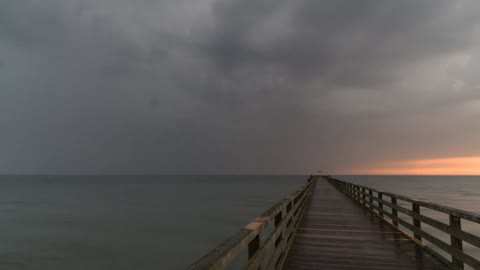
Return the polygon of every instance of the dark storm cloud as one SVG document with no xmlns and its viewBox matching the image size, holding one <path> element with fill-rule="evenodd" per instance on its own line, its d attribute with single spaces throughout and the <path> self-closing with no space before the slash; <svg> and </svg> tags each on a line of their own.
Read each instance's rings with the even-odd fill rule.
<svg viewBox="0 0 480 270">
<path fill-rule="evenodd" d="M 480 7 L 475 1 L 359 1 L 213 0 L 114 1 L 34 0 L 28 1 L 8 1 L 0 4 L 0 114 L 1 136 L 0 170 L 6 173 L 309 173 L 320 167 L 343 172 L 381 160 L 469 155 L 480 155 L 475 143 L 480 131 L 475 119 L 480 115 L 478 68 Z"/>
</svg>

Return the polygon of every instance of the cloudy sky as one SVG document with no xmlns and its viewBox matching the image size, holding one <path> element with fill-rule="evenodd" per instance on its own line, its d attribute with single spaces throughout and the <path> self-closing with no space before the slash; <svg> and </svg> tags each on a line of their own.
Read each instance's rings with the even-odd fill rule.
<svg viewBox="0 0 480 270">
<path fill-rule="evenodd" d="M 202 173 L 315 173 L 318 168 L 334 173 L 412 173 L 428 168 L 440 173 L 480 173 L 480 2 L 476 0 L 294 0 L 7 0 L 0 2 L 0 173 Z"/>
</svg>

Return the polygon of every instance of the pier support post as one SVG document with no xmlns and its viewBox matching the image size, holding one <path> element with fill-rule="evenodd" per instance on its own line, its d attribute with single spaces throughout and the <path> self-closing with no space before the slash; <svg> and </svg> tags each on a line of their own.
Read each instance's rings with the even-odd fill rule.
<svg viewBox="0 0 480 270">
<path fill-rule="evenodd" d="M 449 216 L 449 220 L 450 226 L 452 229 L 461 230 L 461 219 L 458 217 L 451 214 Z M 463 251 L 463 245 L 462 240 L 452 235 L 450 235 L 451 242 L 451 246 L 456 249 L 460 251 Z M 452 263 L 456 266 L 462 269 L 464 269 L 464 265 L 462 261 L 456 257 L 452 255 Z"/>
</svg>

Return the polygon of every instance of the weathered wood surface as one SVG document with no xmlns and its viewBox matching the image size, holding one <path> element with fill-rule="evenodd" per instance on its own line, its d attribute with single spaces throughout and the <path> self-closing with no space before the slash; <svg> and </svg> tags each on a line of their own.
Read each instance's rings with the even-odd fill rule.
<svg viewBox="0 0 480 270">
<path fill-rule="evenodd" d="M 284 263 L 286 252 L 292 243 L 295 230 L 302 219 L 304 210 L 310 199 L 314 187 L 318 177 L 313 176 L 308 179 L 307 184 L 280 201 L 250 223 L 245 226 L 236 234 L 225 241 L 189 267 L 188 270 L 205 270 L 224 269 L 231 265 L 231 264 L 243 250 L 248 250 L 248 259 L 245 263 L 245 269 L 276 269 L 281 267 Z M 266 232 L 266 227 L 274 221 L 273 232 Z M 269 252 L 274 254 L 268 257 Z"/>
<path fill-rule="evenodd" d="M 333 270 L 346 269 L 363 269 L 367 270 L 378 269 L 394 270 L 421 269 L 451 269 L 428 254 L 424 249 L 413 242 L 391 226 L 381 220 L 368 210 L 355 202 L 326 181 L 319 179 L 312 197 L 297 231 L 293 244 L 289 252 L 283 269 L 329 269 Z M 365 194 L 357 194 L 361 197 L 365 200 Z"/>
</svg>

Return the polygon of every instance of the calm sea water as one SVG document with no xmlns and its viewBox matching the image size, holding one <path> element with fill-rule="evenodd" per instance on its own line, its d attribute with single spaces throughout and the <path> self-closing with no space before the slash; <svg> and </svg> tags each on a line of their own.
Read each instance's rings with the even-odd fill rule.
<svg viewBox="0 0 480 270">
<path fill-rule="evenodd" d="M 307 176 L 0 176 L 0 270 L 9 269 L 119 270 L 126 269 L 183 269 L 228 237 L 280 199 L 305 183 Z M 480 213 L 480 177 L 379 177 L 339 176 L 342 179 L 475 212 Z"/>
</svg>

